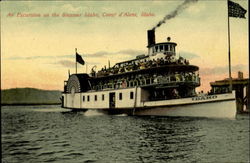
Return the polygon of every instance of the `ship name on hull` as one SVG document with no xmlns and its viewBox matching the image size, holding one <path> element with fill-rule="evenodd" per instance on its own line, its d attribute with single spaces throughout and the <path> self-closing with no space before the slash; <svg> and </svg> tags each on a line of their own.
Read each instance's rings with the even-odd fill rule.
<svg viewBox="0 0 250 163">
<path fill-rule="evenodd" d="M 218 97 L 215 95 L 208 95 L 210 96 L 205 96 L 193 97 L 192 100 L 193 101 L 208 100 L 209 99 L 215 99 Z"/>
</svg>

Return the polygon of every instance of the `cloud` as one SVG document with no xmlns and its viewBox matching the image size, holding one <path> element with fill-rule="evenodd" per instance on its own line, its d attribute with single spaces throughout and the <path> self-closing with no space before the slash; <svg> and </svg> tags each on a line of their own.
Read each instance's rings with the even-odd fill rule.
<svg viewBox="0 0 250 163">
<path fill-rule="evenodd" d="M 86 54 L 88 53 L 83 54 L 79 53 L 83 58 L 85 60 L 87 60 L 88 64 L 95 64 L 93 65 L 101 64 L 96 62 L 96 59 L 101 58 L 101 59 L 106 58 L 112 60 L 112 58 L 117 57 L 120 59 L 125 60 L 133 59 L 134 58 L 138 55 L 145 54 L 145 52 L 141 50 L 140 50 L 125 49 L 120 51 L 114 52 L 102 51 Z M 13 57 L 5 58 L 3 59 L 10 60 L 44 60 L 44 62 L 51 64 L 60 65 L 66 67 L 74 67 L 74 62 L 68 60 L 66 59 L 71 59 L 72 61 L 75 57 L 75 54 L 71 54 L 69 55 L 50 56 L 33 56 L 29 57 L 25 56 L 21 57 Z M 55 62 L 51 63 L 51 60 L 58 60 L 58 62 Z M 90 60 L 95 60 L 94 62 Z"/>
<path fill-rule="evenodd" d="M 76 56 L 74 55 L 63 55 L 59 56 L 56 57 L 60 58 L 74 58 Z"/>
<path fill-rule="evenodd" d="M 89 54 L 82 54 L 85 55 L 87 57 L 102 57 L 107 55 L 112 54 L 112 53 L 104 51 L 100 51 L 95 53 Z"/>
<path fill-rule="evenodd" d="M 126 54 L 130 56 L 135 56 L 143 54 L 145 54 L 145 51 L 140 50 L 126 49 L 127 50 L 122 50 L 115 53 L 118 54 Z"/>
<path fill-rule="evenodd" d="M 96 57 L 109 57 L 113 55 L 124 55 L 122 56 L 126 55 L 130 57 L 134 57 L 134 59 L 137 55 L 146 54 L 145 51 L 139 50 L 127 49 L 123 49 L 125 50 L 122 50 L 115 52 L 100 51 L 95 53 L 89 54 L 83 54 L 83 57 L 91 57 L 89 58 Z"/>
<path fill-rule="evenodd" d="M 5 59 L 8 60 L 28 60 L 43 59 L 49 59 L 64 58 L 73 58 L 76 56 L 72 55 L 62 55 L 60 56 L 38 56 L 24 57 L 9 57 Z"/>
<path fill-rule="evenodd" d="M 82 8 L 80 7 L 75 7 L 71 4 L 65 4 L 61 7 L 62 11 L 76 12 L 78 12 L 82 11 Z"/>
<path fill-rule="evenodd" d="M 48 59 L 55 58 L 55 56 L 32 56 L 30 57 L 10 57 L 5 59 L 10 60 L 26 60 L 41 59 Z"/>
<path fill-rule="evenodd" d="M 59 65 L 63 67 L 71 68 L 75 68 L 75 62 L 67 60 L 59 60 L 61 61 L 51 63 L 49 64 L 55 65 Z M 91 66 L 95 65 L 99 65 L 100 63 L 92 61 L 88 61 L 84 66 L 87 64 L 87 65 L 91 67 Z"/>
<path fill-rule="evenodd" d="M 198 3 L 198 4 L 191 6 L 187 9 L 187 12 L 193 15 L 195 15 L 199 14 L 206 9 L 206 5 L 205 7 L 204 3 Z"/>
<path fill-rule="evenodd" d="M 201 71 L 202 75 L 218 75 L 228 73 L 228 66 L 216 66 L 218 67 L 208 68 L 201 68 L 200 73 Z M 246 67 L 248 66 L 241 64 L 236 65 L 232 66 L 232 72 L 243 71 L 248 68 Z"/>
<path fill-rule="evenodd" d="M 65 67 L 73 68 L 75 66 L 75 62 L 66 60 L 62 60 L 56 63 L 59 64 Z"/>
<path fill-rule="evenodd" d="M 117 52 L 100 51 L 93 53 L 86 54 L 79 53 L 86 62 L 89 68 L 90 67 L 96 65 L 102 67 L 106 64 L 103 62 L 108 60 L 106 59 L 108 59 L 114 64 L 118 62 L 132 59 L 136 58 L 137 55 L 145 54 L 144 51 L 140 50 L 124 49 L 125 50 L 115 51 Z M 10 60 L 23 61 L 27 60 L 37 62 L 47 65 L 57 68 L 67 67 L 65 68 L 75 68 L 75 54 L 68 54 L 70 55 L 66 55 L 42 56 L 22 56 L 3 58 L 5 60 Z"/>
<path fill-rule="evenodd" d="M 189 52 L 181 51 L 180 52 L 180 56 L 185 57 L 183 58 L 190 59 L 198 58 L 201 57 L 197 55 L 197 54 Z"/>
</svg>

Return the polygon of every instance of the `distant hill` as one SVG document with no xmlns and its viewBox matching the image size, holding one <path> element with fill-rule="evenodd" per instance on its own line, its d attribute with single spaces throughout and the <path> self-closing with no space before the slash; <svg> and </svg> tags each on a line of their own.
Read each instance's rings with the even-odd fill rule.
<svg viewBox="0 0 250 163">
<path fill-rule="evenodd" d="M 15 89 L 11 89 L 1 90 L 1 104 L 28 104 L 26 105 L 33 104 L 59 104 L 61 103 L 60 99 L 61 95 L 61 91 L 57 91 L 43 90 L 32 88 L 13 88 Z"/>
</svg>

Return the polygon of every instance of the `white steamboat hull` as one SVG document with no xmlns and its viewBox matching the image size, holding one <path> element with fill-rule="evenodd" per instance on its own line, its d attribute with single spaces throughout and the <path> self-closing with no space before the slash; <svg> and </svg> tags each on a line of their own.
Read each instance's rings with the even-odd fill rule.
<svg viewBox="0 0 250 163">
<path fill-rule="evenodd" d="M 225 101 L 215 101 L 207 103 L 200 103 L 190 104 L 170 106 L 168 105 L 159 107 L 155 107 L 146 109 L 136 109 L 134 113 L 134 115 L 140 115 L 161 116 L 181 116 L 202 117 L 223 118 L 235 118 L 236 112 L 236 105 L 235 100 L 229 100 Z"/>
<path fill-rule="evenodd" d="M 192 98 L 173 99 L 169 100 L 149 101 L 148 99 L 149 95 L 142 88 L 138 87 L 139 88 L 131 88 L 114 90 L 110 90 L 95 92 L 90 92 L 70 94 L 63 94 L 63 107 L 78 110 L 84 109 L 85 110 L 96 110 L 104 112 L 115 114 L 120 114 L 139 115 L 162 116 L 182 116 L 203 117 L 226 118 L 234 118 L 236 115 L 236 107 L 235 92 L 231 93 L 214 95 L 191 97 Z M 113 100 L 114 104 L 111 105 L 111 97 Z M 131 98 L 131 92 L 133 92 L 133 98 Z"/>
</svg>

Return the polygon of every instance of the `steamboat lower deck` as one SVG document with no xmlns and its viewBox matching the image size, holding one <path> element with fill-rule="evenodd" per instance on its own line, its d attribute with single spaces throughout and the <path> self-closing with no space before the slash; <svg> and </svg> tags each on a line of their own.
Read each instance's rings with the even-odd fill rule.
<svg viewBox="0 0 250 163">
<path fill-rule="evenodd" d="M 150 95 L 147 89 L 139 87 L 133 88 L 127 88 L 114 90 L 92 91 L 85 92 L 81 93 L 63 93 L 62 99 L 63 99 L 62 103 L 63 107 L 76 110 L 96 110 L 113 114 L 122 114 L 124 113 L 130 115 L 144 115 L 167 116 L 187 116 L 210 117 L 224 117 L 231 118 L 235 117 L 236 113 L 236 109 L 235 92 L 231 93 L 211 95 L 203 95 L 184 98 L 168 99 L 162 99 L 154 100 L 150 99 Z"/>
</svg>

